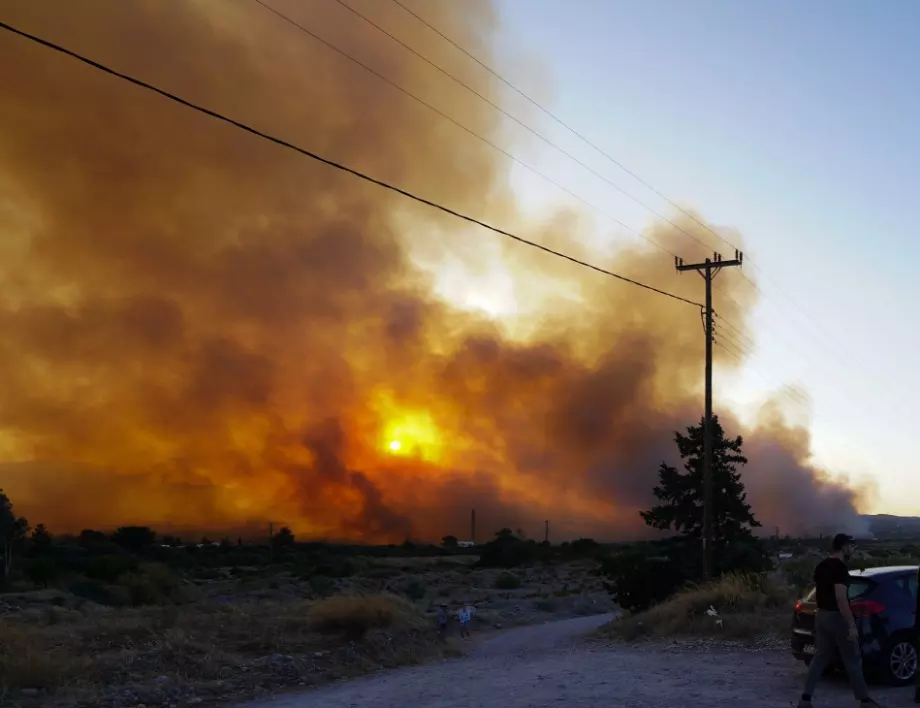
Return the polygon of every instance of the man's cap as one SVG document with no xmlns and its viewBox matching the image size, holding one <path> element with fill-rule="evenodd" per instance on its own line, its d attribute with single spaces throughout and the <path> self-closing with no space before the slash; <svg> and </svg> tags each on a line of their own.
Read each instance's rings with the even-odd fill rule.
<svg viewBox="0 0 920 708">
<path fill-rule="evenodd" d="M 841 533 L 834 536 L 832 543 L 832 549 L 835 551 L 839 551 L 844 547 L 853 543 L 855 539 L 851 536 L 846 534 Z"/>
</svg>

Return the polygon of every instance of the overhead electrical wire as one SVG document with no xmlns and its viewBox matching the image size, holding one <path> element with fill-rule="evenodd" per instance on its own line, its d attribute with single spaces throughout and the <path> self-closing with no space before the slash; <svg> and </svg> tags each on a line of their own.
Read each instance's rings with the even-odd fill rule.
<svg viewBox="0 0 920 708">
<path fill-rule="evenodd" d="M 481 135 L 430 103 L 334 44 L 262 0 L 253 0 L 259 5 L 333 51 L 337 53 L 417 102 L 527 170 L 575 199 L 602 216 L 610 220 L 638 238 L 642 239 L 671 256 L 677 257 L 677 255 L 641 232 L 633 228 L 594 203 L 586 199 L 495 143 Z M 349 7 L 343 3 L 343 7 Z"/>
<path fill-rule="evenodd" d="M 579 195 L 496 144 L 485 138 L 418 96 L 301 24 L 288 15 L 278 10 L 263 0 L 253 0 L 273 14 L 421 104 L 484 143 L 577 200 L 616 223 L 627 231 L 651 244 L 660 250 L 676 258 L 677 254 Z M 443 74 L 460 85 L 558 150 L 566 156 L 591 170 L 576 158 L 556 145 L 471 87 L 460 80 L 342 0 L 334 0 L 346 9 Z M 717 290 L 737 304 L 733 297 L 716 285 Z M 666 221 L 667 219 L 642 203 L 638 202 L 652 213 Z M 596 174 L 620 191 L 619 187 L 592 170 Z M 673 227 L 693 238 L 672 222 Z"/>
<path fill-rule="evenodd" d="M 455 40 L 405 4 L 402 0 L 390 0 L 396 5 L 462 53 L 581 141 L 663 200 L 673 208 L 691 220 L 728 247 L 738 250 L 736 246 L 689 211 L 685 209 L 571 125 L 559 117 Z M 805 316 L 813 326 L 805 328 L 817 341 L 816 330 L 821 332 L 827 340 L 834 344 L 834 348 L 849 353 L 824 327 L 792 298 L 788 297 L 794 311 Z M 655 211 L 613 183 L 616 189 L 703 246 L 701 241 Z M 741 278 L 766 300 L 766 295 L 760 287 L 743 272 L 739 271 Z M 769 278 L 768 274 L 754 261 L 747 259 L 747 263 L 763 276 Z M 863 370 L 872 370 L 851 353 L 850 359 Z M 335 0 L 372 24 L 376 25 L 341 0 Z M 407 48 L 446 74 L 444 70 L 411 48 Z M 377 27 L 401 44 L 406 45 L 391 34 Z M 717 288 L 727 297 L 734 299 L 721 288 Z M 524 124 L 513 116 L 508 116 L 517 122 Z M 779 287 L 778 292 L 785 296 L 783 289 Z M 458 84 L 462 82 L 451 76 Z M 562 152 L 566 151 L 553 145 Z M 510 114 L 499 108 L 506 115 Z M 602 176 L 605 181 L 611 182 Z"/>
<path fill-rule="evenodd" d="M 522 166 L 621 226 L 626 230 L 676 258 L 677 254 L 649 238 L 534 168 L 443 112 L 309 29 L 263 0 L 253 0 L 265 9 L 415 100 Z M 619 191 L 623 190 L 520 120 L 467 84 L 459 79 L 378 24 L 342 0 L 334 1 L 420 59 L 535 135 L 574 161 L 588 169 Z M 571 128 L 472 55 L 396 0 L 392 0 L 398 5 L 491 72 L 587 143 L 602 153 L 617 165 L 623 167 L 619 163 Z M 654 214 L 702 245 L 703 243 L 627 193 L 623 192 Z M 732 296 L 717 286 L 717 290 L 737 304 Z M 730 243 L 706 227 L 730 247 Z M 756 289 L 756 284 L 748 280 Z M 697 221 L 690 213 L 686 214 Z"/>
<path fill-rule="evenodd" d="M 692 214 L 682 208 L 622 163 L 613 157 L 585 136 L 542 105 L 495 70 L 407 6 L 400 0 L 391 1 L 449 43 L 557 123 L 619 168 L 665 201 L 673 208 L 685 215 L 729 247 L 737 250 L 735 246 Z M 651 211 L 647 206 L 630 196 L 638 203 Z M 702 245 L 707 246 L 697 239 L 691 236 L 695 240 Z"/>
<path fill-rule="evenodd" d="M 471 86 L 455 76 L 436 63 L 342 0 L 334 0 L 339 4 L 450 79 L 525 129 L 543 142 L 574 162 L 618 191 L 631 200 L 670 225 L 705 248 L 710 248 L 707 244 L 662 215 L 595 169 L 552 141 L 541 133 L 518 118 Z M 265 7 L 270 7 L 262 0 L 254 0 Z"/>
<path fill-rule="evenodd" d="M 708 247 L 704 242 L 637 198 L 518 118 L 477 90 L 448 71 L 343 0 L 335 0 L 338 4 L 447 77 L 504 115 L 577 164 L 581 166 L 701 246 Z M 391 1 L 482 67 L 582 141 L 664 200 L 674 208 L 689 218 L 729 247 L 736 247 L 692 214 L 682 208 L 635 173 L 505 78 L 398 0 Z M 261 5 L 299 27 L 301 26 L 268 5 L 262 0 L 254 0 Z M 764 292 L 741 271 L 742 278 L 759 294 L 765 298 Z M 677 257 L 673 252 L 641 234 L 637 234 L 665 252 Z M 717 290 L 732 301 L 737 302 L 728 292 L 717 286 Z M 605 213 L 623 226 L 622 221 Z M 582 202 L 586 201 L 577 195 L 573 195 Z M 563 187 L 566 192 L 573 193 Z"/>
<path fill-rule="evenodd" d="M 558 125 L 562 127 L 667 203 L 674 209 L 690 219 L 721 242 L 734 250 L 740 249 L 704 222 L 675 202 L 620 161 L 615 158 L 571 125 L 559 117 L 498 72 L 399 0 L 391 1 L 450 44 L 550 118 Z M 707 244 L 687 232 L 634 197 L 614 183 L 616 189 L 701 245 L 708 248 Z M 741 272 L 741 276 L 757 291 L 761 292 L 758 285 Z M 360 14 L 341 0 L 335 0 L 357 14 Z M 751 266 L 763 273 L 756 263 L 750 262 Z M 434 65 L 426 57 L 422 58 Z"/>
<path fill-rule="evenodd" d="M 715 338 L 714 343 L 732 354 L 741 361 L 748 364 L 757 358 L 754 351 L 741 343 L 729 337 L 723 335 Z M 789 385 L 779 387 L 787 390 L 787 395 L 792 398 L 798 403 L 805 405 L 810 405 L 810 399 L 797 391 L 794 386 L 790 390 Z M 776 386 L 776 382 L 767 382 L 771 385 Z M 761 378 L 765 378 L 764 375 L 758 372 Z"/>
<path fill-rule="evenodd" d="M 436 202 L 417 195 L 404 189 L 322 156 L 282 139 L 278 138 L 217 112 L 194 103 L 144 81 L 106 66 L 62 46 L 0 21 L 0 28 L 52 50 L 70 57 L 93 68 L 150 91 L 181 105 L 233 126 L 241 130 L 334 168 L 425 205 L 523 244 L 602 274 L 683 303 L 702 308 L 700 303 L 608 270 L 532 241 Z"/>
<path fill-rule="evenodd" d="M 807 416 L 812 417 L 816 415 L 809 400 L 793 388 L 787 386 L 777 386 L 777 383 L 765 375 L 756 367 L 751 366 L 748 360 L 750 356 L 736 348 L 736 344 L 720 340 L 715 340 L 714 345 L 751 371 L 763 381 L 769 388 L 777 390 L 780 394 L 784 395 L 789 402 L 802 409 Z"/>
</svg>

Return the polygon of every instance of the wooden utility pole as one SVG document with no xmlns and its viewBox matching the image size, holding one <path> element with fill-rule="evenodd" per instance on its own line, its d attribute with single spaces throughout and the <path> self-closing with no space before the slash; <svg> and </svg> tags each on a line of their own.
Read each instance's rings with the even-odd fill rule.
<svg viewBox="0 0 920 708">
<path fill-rule="evenodd" d="M 549 527 L 550 523 L 548 519 L 545 522 L 545 543 L 549 545 Z"/>
<path fill-rule="evenodd" d="M 475 546 L 476 540 L 476 510 L 472 508 L 471 513 L 471 521 L 470 540 Z"/>
<path fill-rule="evenodd" d="M 722 268 L 743 266 L 743 254 L 736 250 L 735 259 L 726 261 L 718 253 L 701 263 L 685 264 L 681 258 L 675 257 L 675 265 L 678 272 L 697 271 L 705 281 L 704 332 L 705 334 L 705 383 L 704 440 L 704 513 L 702 538 L 703 548 L 703 567 L 704 579 L 710 579 L 712 572 L 713 477 L 712 400 L 712 359 L 713 335 L 712 281 Z"/>
</svg>

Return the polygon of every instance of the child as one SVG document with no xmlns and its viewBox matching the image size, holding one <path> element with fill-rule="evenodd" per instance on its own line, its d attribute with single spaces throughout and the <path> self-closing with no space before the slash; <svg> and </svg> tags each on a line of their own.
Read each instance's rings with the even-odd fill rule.
<svg viewBox="0 0 920 708">
<path fill-rule="evenodd" d="M 468 605 L 459 610 L 458 615 L 460 626 L 460 634 L 461 638 L 471 638 L 469 628 L 471 622 L 472 608 Z"/>
<path fill-rule="evenodd" d="M 447 625 L 448 619 L 447 606 L 446 604 L 441 604 L 437 616 L 438 633 L 442 639 L 446 639 Z"/>
</svg>

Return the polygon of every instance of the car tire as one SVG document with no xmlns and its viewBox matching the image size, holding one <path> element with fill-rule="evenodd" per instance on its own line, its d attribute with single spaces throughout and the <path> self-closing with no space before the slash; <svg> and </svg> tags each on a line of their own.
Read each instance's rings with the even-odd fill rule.
<svg viewBox="0 0 920 708">
<path fill-rule="evenodd" d="M 916 679 L 918 667 L 918 654 L 916 645 L 908 635 L 896 635 L 892 639 L 885 652 L 881 668 L 882 677 L 885 683 L 894 686 L 904 686 L 912 684 Z"/>
</svg>

